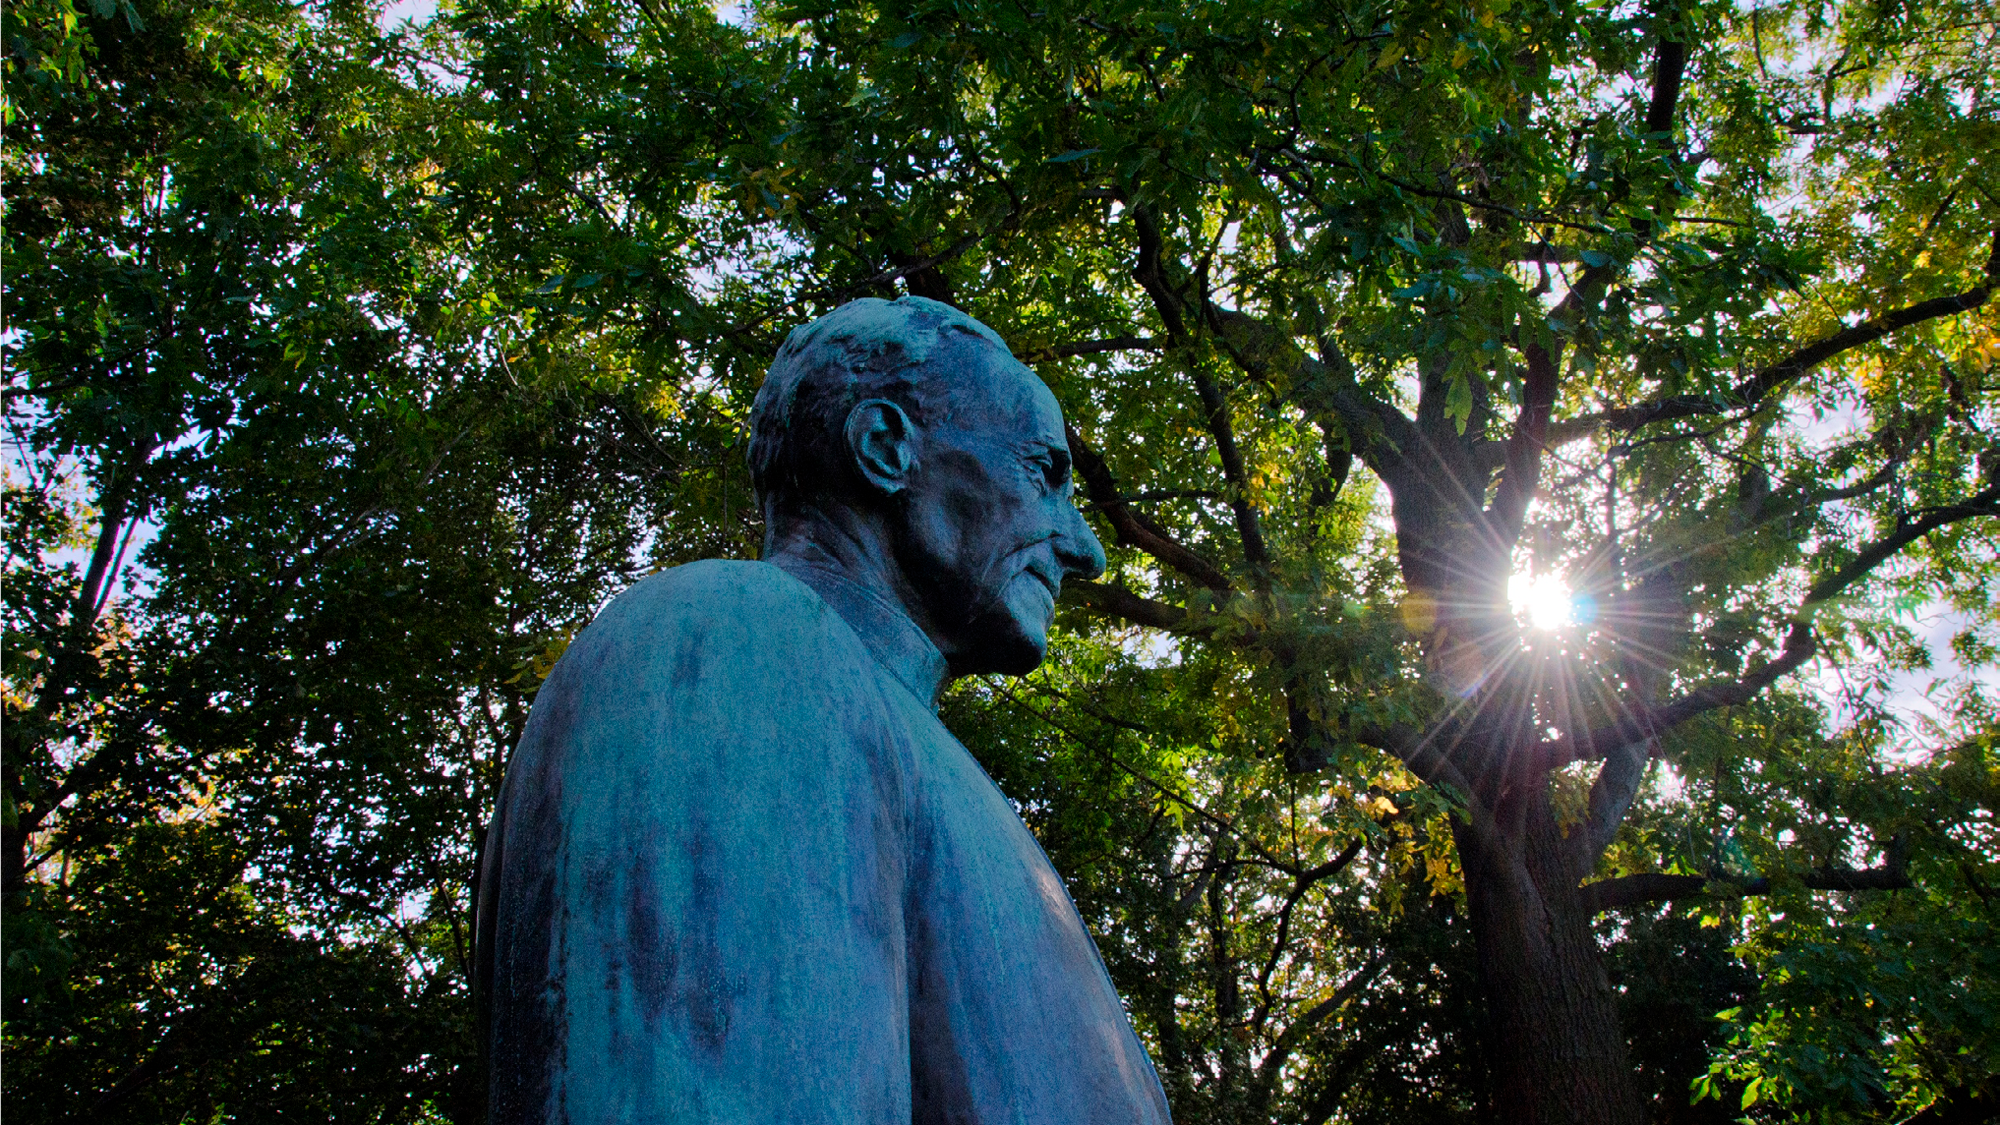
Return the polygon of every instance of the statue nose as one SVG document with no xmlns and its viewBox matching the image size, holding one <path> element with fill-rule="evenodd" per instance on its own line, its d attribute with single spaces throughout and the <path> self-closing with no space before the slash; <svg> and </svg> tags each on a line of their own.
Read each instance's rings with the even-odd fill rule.
<svg viewBox="0 0 2000 1125">
<path fill-rule="evenodd" d="M 1066 505 L 1066 525 L 1054 541 L 1055 553 L 1066 575 L 1088 580 L 1101 576 L 1108 564 L 1102 545 L 1087 523 L 1073 505 Z"/>
</svg>

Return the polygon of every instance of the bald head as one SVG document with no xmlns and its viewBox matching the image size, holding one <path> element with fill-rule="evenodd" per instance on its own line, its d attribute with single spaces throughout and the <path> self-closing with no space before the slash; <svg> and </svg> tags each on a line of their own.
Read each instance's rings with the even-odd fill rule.
<svg viewBox="0 0 2000 1125">
<path fill-rule="evenodd" d="M 1106 565 L 1101 546 L 1074 507 L 1064 421 L 1053 394 L 990 329 L 950 307 L 915 296 L 895 301 L 857 300 L 793 332 L 774 363 L 753 407 L 750 462 L 766 515 L 766 558 L 783 567 L 838 574 L 903 610 L 957 674 L 1028 671 L 1042 658 L 1061 583 L 1067 577 L 1095 577 Z"/>
<path fill-rule="evenodd" d="M 751 415 L 750 470 L 767 516 L 847 485 L 850 455 L 843 427 L 857 404 L 874 398 L 897 404 L 920 428 L 934 425 L 950 417 L 955 394 L 965 391 L 961 367 L 930 362 L 954 337 L 991 346 L 1003 356 L 1012 356 L 1002 339 L 985 325 L 947 304 L 909 295 L 893 302 L 876 298 L 860 298 L 792 331 L 776 357 L 755 399 Z"/>
</svg>

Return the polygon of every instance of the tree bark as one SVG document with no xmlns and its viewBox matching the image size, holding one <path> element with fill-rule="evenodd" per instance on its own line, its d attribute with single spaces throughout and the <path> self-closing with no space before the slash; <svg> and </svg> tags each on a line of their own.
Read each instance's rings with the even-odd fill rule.
<svg viewBox="0 0 2000 1125">
<path fill-rule="evenodd" d="M 1486 997 L 1495 1103 L 1492 1119 L 1510 1125 L 1640 1125 L 1644 1111 L 1615 1004 L 1591 926 L 1592 920 L 1543 784 L 1538 778 L 1494 810 L 1475 802 L 1469 818 L 1455 829 Z"/>
</svg>

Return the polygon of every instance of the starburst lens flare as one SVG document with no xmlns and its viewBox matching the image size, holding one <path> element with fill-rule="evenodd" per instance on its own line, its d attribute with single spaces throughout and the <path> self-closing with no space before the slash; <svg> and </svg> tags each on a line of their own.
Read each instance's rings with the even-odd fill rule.
<svg viewBox="0 0 2000 1125">
<path fill-rule="evenodd" d="M 1551 631 L 1582 623 L 1589 617 L 1587 599 L 1579 598 L 1560 577 L 1550 574 L 1535 576 L 1517 573 L 1510 579 L 1508 593 L 1514 614 L 1536 630 Z"/>
</svg>

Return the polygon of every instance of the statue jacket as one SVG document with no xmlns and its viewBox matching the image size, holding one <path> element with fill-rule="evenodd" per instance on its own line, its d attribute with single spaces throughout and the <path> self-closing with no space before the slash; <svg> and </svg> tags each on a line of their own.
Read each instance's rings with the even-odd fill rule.
<svg viewBox="0 0 2000 1125">
<path fill-rule="evenodd" d="M 1009 1123 L 1167 1125 L 1165 1096 L 1077 913 L 1046 856 L 996 786 L 935 716 L 930 698 L 943 658 L 908 619 L 839 577 L 745 562 L 701 562 L 651 576 L 613 601 L 570 647 L 542 687 L 511 763 L 482 858 L 477 957 L 487 1022 L 491 1120 L 507 1125 L 646 1123 Z"/>
</svg>

